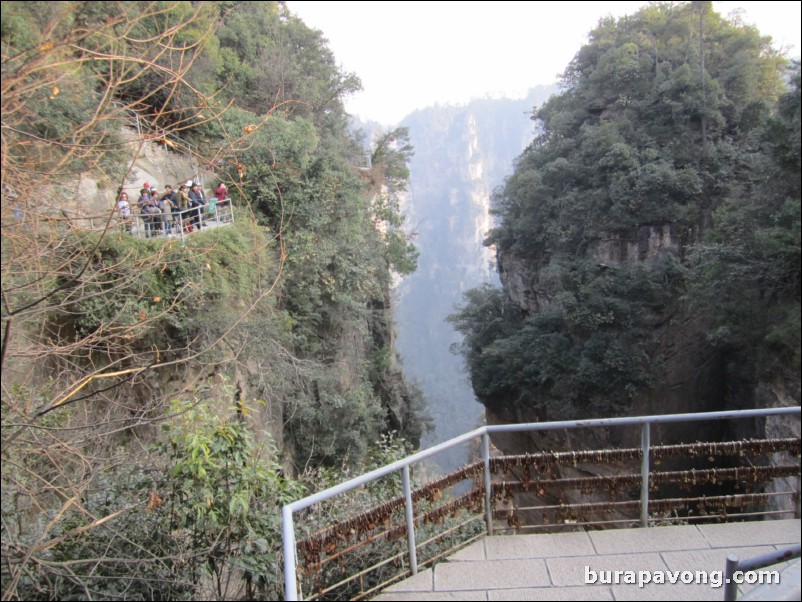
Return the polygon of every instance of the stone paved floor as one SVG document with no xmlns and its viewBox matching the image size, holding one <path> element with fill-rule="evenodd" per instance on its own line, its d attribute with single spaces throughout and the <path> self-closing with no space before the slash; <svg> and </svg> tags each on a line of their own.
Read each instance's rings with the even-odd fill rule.
<svg viewBox="0 0 802 602">
<path fill-rule="evenodd" d="M 681 571 L 704 571 L 709 575 L 723 575 L 726 557 L 731 553 L 743 560 L 800 542 L 800 520 L 779 520 L 705 525 L 673 526 L 570 533 L 487 537 L 462 550 L 443 562 L 387 589 L 374 599 L 382 602 L 414 600 L 723 600 L 724 588 L 701 583 L 647 584 L 643 586 L 625 583 L 626 575 L 622 574 L 618 583 L 585 584 L 585 574 L 601 576 L 600 571 Z M 783 594 L 799 601 L 799 561 L 770 568 L 784 571 Z M 740 593 L 748 593 L 755 586 L 743 585 Z"/>
</svg>

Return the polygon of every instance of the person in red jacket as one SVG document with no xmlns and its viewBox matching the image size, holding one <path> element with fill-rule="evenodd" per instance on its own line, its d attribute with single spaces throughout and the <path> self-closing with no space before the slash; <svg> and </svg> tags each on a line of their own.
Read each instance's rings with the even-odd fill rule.
<svg viewBox="0 0 802 602">
<path fill-rule="evenodd" d="M 224 182 L 220 181 L 218 187 L 215 191 L 215 195 L 219 203 L 220 202 L 226 200 L 228 197 L 228 190 Z"/>
</svg>

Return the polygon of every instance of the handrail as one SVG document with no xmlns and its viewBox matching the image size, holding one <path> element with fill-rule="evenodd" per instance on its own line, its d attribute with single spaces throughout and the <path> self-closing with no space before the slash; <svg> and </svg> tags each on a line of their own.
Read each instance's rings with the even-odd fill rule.
<svg viewBox="0 0 802 602">
<path fill-rule="evenodd" d="M 222 226 L 235 224 L 235 219 L 233 207 L 231 200 L 227 198 L 223 203 L 216 203 L 214 213 L 208 213 L 208 205 L 180 209 L 171 212 L 170 221 L 163 221 L 162 214 L 144 215 L 140 213 L 134 214 L 126 218 L 119 218 L 119 224 L 123 232 L 127 233 L 136 238 L 164 238 L 171 235 L 178 237 L 183 241 L 189 234 L 200 232 L 196 224 Z M 193 229 L 188 231 L 189 223 L 193 224 Z"/>
<path fill-rule="evenodd" d="M 293 513 L 346 492 L 397 471 L 402 471 L 407 523 L 411 568 L 416 566 L 415 554 L 414 521 L 410 519 L 412 501 L 408 473 L 410 465 L 478 437 L 482 437 L 482 460 L 484 464 L 486 522 L 488 534 L 492 535 L 492 520 L 489 443 L 489 435 L 495 433 L 641 425 L 642 462 L 641 469 L 642 482 L 641 495 L 641 524 L 647 527 L 650 432 L 651 424 L 762 417 L 786 415 L 800 415 L 802 411 L 800 407 L 776 408 L 642 416 L 484 426 L 364 474 L 282 507 L 282 521 L 285 591 L 285 600 L 298 600 L 296 544 Z"/>
<path fill-rule="evenodd" d="M 802 555 L 802 545 L 797 544 L 790 547 L 774 551 L 748 559 L 740 560 L 734 555 L 728 555 L 726 559 L 724 576 L 725 590 L 724 600 L 727 602 L 732 602 L 737 599 L 738 591 L 738 583 L 734 578 L 735 573 L 739 571 L 744 572 L 753 571 L 798 558 Z"/>
</svg>

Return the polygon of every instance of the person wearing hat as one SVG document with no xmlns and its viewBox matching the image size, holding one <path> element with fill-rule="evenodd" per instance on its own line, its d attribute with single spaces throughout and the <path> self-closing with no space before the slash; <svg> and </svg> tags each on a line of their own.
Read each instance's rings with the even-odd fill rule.
<svg viewBox="0 0 802 602">
<path fill-rule="evenodd" d="M 184 184 L 179 187 L 177 194 L 177 204 L 179 213 L 180 227 L 184 228 L 190 231 L 191 225 L 188 216 L 190 205 L 190 200 L 188 192 L 188 186 Z"/>
<path fill-rule="evenodd" d="M 152 236 L 156 236 L 160 234 L 162 230 L 162 212 L 160 204 L 160 195 L 154 186 L 151 190 L 151 196 L 149 206 L 150 207 L 149 212 L 151 219 L 151 232 Z"/>
<path fill-rule="evenodd" d="M 205 195 L 199 183 L 195 181 L 189 193 L 190 201 L 190 207 L 192 208 L 193 220 L 193 224 L 199 229 L 201 229 L 205 207 L 207 203 Z"/>
<path fill-rule="evenodd" d="M 161 219 L 163 228 L 166 235 L 170 235 L 172 228 L 173 216 L 173 212 L 176 208 L 174 201 L 177 197 L 177 193 L 173 191 L 171 186 L 166 185 L 164 194 L 160 198 L 159 204 L 162 214 Z"/>
<path fill-rule="evenodd" d="M 145 193 L 140 198 L 140 218 L 144 226 L 145 238 L 149 238 L 156 235 L 160 228 L 160 216 L 161 212 L 158 206 L 158 202 L 151 193 Z M 159 195 L 156 192 L 156 197 Z"/>
</svg>

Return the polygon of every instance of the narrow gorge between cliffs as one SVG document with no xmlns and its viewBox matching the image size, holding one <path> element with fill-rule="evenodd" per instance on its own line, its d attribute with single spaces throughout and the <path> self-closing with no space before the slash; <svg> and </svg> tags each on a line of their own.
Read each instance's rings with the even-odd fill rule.
<svg viewBox="0 0 802 602">
<path fill-rule="evenodd" d="M 463 292 L 486 283 L 498 284 L 493 251 L 482 244 L 491 226 L 490 208 L 492 192 L 511 173 L 514 160 L 532 140 L 534 129 L 530 116 L 534 107 L 544 102 L 553 91 L 552 87 L 542 86 L 532 89 L 525 99 L 476 100 L 463 107 L 432 107 L 412 113 L 400 124 L 409 128 L 415 154 L 410 164 L 411 178 L 404 209 L 409 227 L 415 234 L 414 241 L 420 252 L 417 271 L 400 282 L 396 289 L 395 317 L 398 334 L 397 344 L 407 377 L 421 387 L 434 425 L 422 441 L 422 448 L 430 447 L 484 424 L 484 407 L 476 400 L 462 357 L 451 352 L 450 347 L 460 339 L 446 318 L 462 300 Z M 437 461 L 439 470 L 448 471 L 466 462 L 466 449 L 455 449 L 440 455 Z"/>
</svg>

